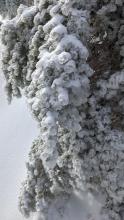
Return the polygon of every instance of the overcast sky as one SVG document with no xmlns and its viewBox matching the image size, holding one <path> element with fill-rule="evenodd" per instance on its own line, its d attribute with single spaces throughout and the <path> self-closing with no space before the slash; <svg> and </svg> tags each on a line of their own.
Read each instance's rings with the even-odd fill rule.
<svg viewBox="0 0 124 220">
<path fill-rule="evenodd" d="M 3 88 L 3 81 L 0 74 L 0 220 L 25 220 L 18 211 L 18 199 L 20 184 L 24 178 L 26 169 L 25 168 L 25 162 L 28 158 L 28 154 L 33 138 L 34 140 L 38 133 L 37 125 L 36 122 L 32 119 L 31 115 L 24 99 L 18 99 L 13 101 L 11 105 L 8 105 L 6 99 Z"/>
</svg>

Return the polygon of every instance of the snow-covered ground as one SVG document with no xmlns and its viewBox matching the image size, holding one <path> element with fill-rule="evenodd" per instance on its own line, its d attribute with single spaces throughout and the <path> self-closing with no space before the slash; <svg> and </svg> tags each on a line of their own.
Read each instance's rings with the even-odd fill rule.
<svg viewBox="0 0 124 220">
<path fill-rule="evenodd" d="M 31 144 L 33 139 L 37 136 L 38 132 L 37 125 L 35 121 L 32 118 L 24 99 L 18 99 L 13 101 L 11 105 L 8 105 L 6 99 L 3 88 L 3 81 L 0 74 L 0 220 L 25 220 L 21 215 L 18 210 L 18 197 L 19 193 L 20 185 L 25 176 L 25 162 L 27 159 L 29 148 Z"/>
</svg>

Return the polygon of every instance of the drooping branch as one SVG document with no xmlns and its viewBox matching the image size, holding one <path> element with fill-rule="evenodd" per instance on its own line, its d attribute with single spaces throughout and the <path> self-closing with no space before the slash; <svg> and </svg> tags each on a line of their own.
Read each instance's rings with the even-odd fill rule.
<svg viewBox="0 0 124 220">
<path fill-rule="evenodd" d="M 39 136 L 34 142 L 31 149 L 27 166 L 27 178 L 23 185 L 19 203 L 21 212 L 26 216 L 30 216 L 31 212 L 39 212 L 43 219 L 51 220 L 50 210 L 54 208 L 55 212 L 59 219 L 62 213 L 59 213 L 60 208 L 66 209 L 66 206 L 72 197 L 74 198 L 79 194 L 83 197 L 86 191 L 90 192 L 96 198 L 100 196 L 104 198 L 103 207 L 101 211 L 101 218 L 108 220 L 122 220 L 123 208 L 123 168 L 124 164 L 123 159 L 124 153 L 123 149 L 124 141 L 123 121 L 121 116 L 124 108 L 123 93 L 123 81 L 124 75 L 123 64 L 123 12 L 121 9 L 123 2 L 119 4 L 115 1 L 105 1 L 58 0 L 44 0 L 40 1 L 36 1 L 33 7 L 20 6 L 17 12 L 17 16 L 11 20 L 6 22 L 2 27 L 2 41 L 5 47 L 3 58 L 3 70 L 7 83 L 6 87 L 10 99 L 14 96 L 20 96 L 20 89 L 24 90 L 27 100 L 32 112 L 39 124 L 40 130 Z M 113 60 L 116 60 L 116 53 L 113 54 L 114 58 L 110 57 L 110 61 L 106 61 L 112 53 L 109 49 L 113 46 L 115 51 L 117 46 L 122 49 L 119 55 L 117 69 L 114 69 Z M 114 120 L 118 120 L 118 127 Z M 64 202 L 60 203 L 61 197 Z"/>
</svg>

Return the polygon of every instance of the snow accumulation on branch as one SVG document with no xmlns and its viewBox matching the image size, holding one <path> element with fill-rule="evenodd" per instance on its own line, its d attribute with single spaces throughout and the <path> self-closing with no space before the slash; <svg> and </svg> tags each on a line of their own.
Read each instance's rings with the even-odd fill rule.
<svg viewBox="0 0 124 220">
<path fill-rule="evenodd" d="M 74 211 L 72 207 L 76 207 L 76 204 L 86 201 L 89 207 L 83 219 L 106 220 L 123 220 L 124 216 L 124 119 L 123 115 L 124 105 L 124 100 L 123 96 L 124 90 L 124 0 L 40 0 L 34 1 L 34 5 L 29 7 L 21 4 L 18 9 L 16 17 L 5 22 L 1 28 L 2 31 L 1 36 L 4 49 L 2 61 L 3 63 L 3 70 L 6 80 L 6 89 L 9 101 L 15 96 L 20 96 L 22 88 L 26 97 L 31 110 L 39 125 L 40 133 L 38 138 L 33 142 L 29 156 L 29 161 L 27 164 L 27 179 L 22 185 L 21 193 L 19 199 L 19 206 L 20 210 L 24 216 L 29 217 L 33 211 L 39 214 L 37 219 L 47 220 L 74 219 L 82 219 L 77 211 L 77 216 L 70 217 L 69 210 Z M 96 214 L 94 203 L 100 214 Z"/>
</svg>

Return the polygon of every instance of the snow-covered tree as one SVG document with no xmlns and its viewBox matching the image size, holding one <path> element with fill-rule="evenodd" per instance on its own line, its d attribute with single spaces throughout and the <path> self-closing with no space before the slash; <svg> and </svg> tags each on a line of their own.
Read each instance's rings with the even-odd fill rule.
<svg viewBox="0 0 124 220">
<path fill-rule="evenodd" d="M 29 6 L 29 5 L 33 4 L 33 0 L 0 0 L 0 14 L 2 14 L 2 16 L 6 16 L 13 17 L 16 13 L 16 11 L 20 4 L 25 4 Z"/>
<path fill-rule="evenodd" d="M 124 29 L 123 25 L 124 15 L 123 10 L 124 2 L 120 0 L 98 1 L 92 0 L 40 0 L 34 2 L 33 6 L 29 7 L 22 5 L 18 8 L 16 17 L 8 21 L 2 25 L 2 41 L 4 46 L 3 59 L 3 70 L 6 80 L 6 90 L 10 101 L 15 96 L 20 96 L 23 89 L 28 103 L 34 116 L 38 122 L 40 131 L 39 137 L 35 140 L 31 148 L 27 165 L 27 180 L 23 183 L 19 203 L 20 210 L 25 216 L 29 216 L 33 212 L 38 212 L 39 219 L 56 220 L 62 219 L 68 203 L 74 198 L 80 196 L 86 198 L 86 192 L 90 193 L 97 201 L 99 197 L 102 199 L 101 220 L 122 220 L 124 212 L 124 173 L 123 169 L 124 165 L 124 123 L 123 116 L 124 102 L 123 98 L 124 72 L 123 66 L 124 58 Z M 93 214 L 91 209 L 88 214 Z"/>
</svg>

